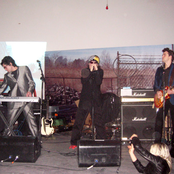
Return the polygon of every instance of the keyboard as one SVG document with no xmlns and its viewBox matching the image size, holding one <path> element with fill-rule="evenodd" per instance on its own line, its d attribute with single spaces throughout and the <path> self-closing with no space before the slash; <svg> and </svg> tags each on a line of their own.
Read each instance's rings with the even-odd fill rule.
<svg viewBox="0 0 174 174">
<path fill-rule="evenodd" d="M 0 97 L 0 102 L 35 102 L 36 103 L 37 102 L 38 103 L 40 99 L 39 97 Z"/>
</svg>

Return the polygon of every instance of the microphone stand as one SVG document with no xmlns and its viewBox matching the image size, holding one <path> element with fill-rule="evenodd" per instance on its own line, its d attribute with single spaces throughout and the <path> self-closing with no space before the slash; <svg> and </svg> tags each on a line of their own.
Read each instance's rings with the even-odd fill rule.
<svg viewBox="0 0 174 174">
<path fill-rule="evenodd" d="M 91 111 L 92 123 L 92 138 L 94 141 L 95 137 L 95 133 L 94 120 L 94 112 L 95 114 L 94 102 L 93 95 L 92 98 L 92 103 L 91 101 L 92 105 Z"/>
<path fill-rule="evenodd" d="M 165 140 L 165 102 L 166 104 L 165 97 L 165 91 L 166 93 L 165 88 L 165 64 L 163 64 L 163 135 Z"/>
<path fill-rule="evenodd" d="M 37 60 L 38 63 L 40 68 L 41 74 L 41 78 L 40 76 L 41 82 L 41 100 L 40 109 L 40 113 L 39 128 L 39 139 L 41 142 L 41 120 L 43 113 L 43 84 L 45 83 L 45 79 L 42 68 L 41 69 L 41 65 L 40 61 Z"/>
<path fill-rule="evenodd" d="M 96 133 L 94 124 L 95 110 L 94 96 L 95 95 L 94 92 L 94 82 L 95 78 L 94 80 L 94 75 L 92 75 L 92 84 L 93 82 L 92 89 L 92 99 L 91 103 L 92 107 L 91 105 L 91 111 L 92 125 L 92 139 L 95 140 L 96 138 L 95 134 L 96 136 Z"/>
<path fill-rule="evenodd" d="M 163 85 L 164 83 L 163 92 L 163 128 L 164 138 L 165 136 L 165 83 L 164 76 L 165 72 L 163 72 Z"/>
</svg>

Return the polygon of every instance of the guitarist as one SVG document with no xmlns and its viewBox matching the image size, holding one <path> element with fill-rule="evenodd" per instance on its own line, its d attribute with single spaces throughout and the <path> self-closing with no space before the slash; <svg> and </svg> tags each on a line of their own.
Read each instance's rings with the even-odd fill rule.
<svg viewBox="0 0 174 174">
<path fill-rule="evenodd" d="M 174 62 L 173 64 L 174 56 L 174 52 L 168 48 L 165 48 L 161 51 L 163 52 L 162 57 L 163 66 L 158 67 L 156 71 L 154 85 L 154 90 L 158 99 L 161 99 L 159 98 L 163 97 L 163 90 L 165 87 L 166 91 L 166 93 L 169 94 L 170 98 L 165 101 L 165 117 L 170 109 L 170 113 L 172 121 L 173 131 L 171 148 L 170 152 L 172 157 L 174 157 L 174 89 L 172 89 L 169 87 L 174 86 Z M 155 127 L 155 143 L 157 143 L 161 142 L 162 135 L 163 121 L 163 107 L 162 107 L 158 109 L 156 118 Z M 168 87 L 167 90 L 166 87 L 167 87 Z"/>
</svg>

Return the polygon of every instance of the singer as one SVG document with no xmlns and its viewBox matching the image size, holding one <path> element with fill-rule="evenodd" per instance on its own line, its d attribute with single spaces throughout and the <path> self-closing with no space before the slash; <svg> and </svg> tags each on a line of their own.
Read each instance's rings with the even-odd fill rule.
<svg viewBox="0 0 174 174">
<path fill-rule="evenodd" d="M 9 96 L 14 97 L 19 96 L 32 97 L 35 87 L 35 83 L 33 80 L 32 75 L 30 69 L 26 66 L 17 66 L 14 59 L 9 56 L 7 56 L 2 59 L 1 64 L 3 67 L 7 72 L 4 76 L 4 79 L 2 84 L 0 87 L 0 94 L 2 94 L 8 86 L 10 87 Z M 39 136 L 38 135 L 38 131 L 36 122 L 33 111 L 33 103 L 30 103 L 25 106 L 23 113 L 27 122 L 32 135 L 35 137 Z M 7 108 L 8 112 L 7 119 L 10 124 L 18 111 L 22 104 L 23 103 L 17 102 L 18 103 L 12 102 L 8 102 Z M 4 136 L 11 136 L 11 133 L 7 127 L 3 133 Z M 14 127 L 10 128 L 13 129 L 13 128 Z"/>
<path fill-rule="evenodd" d="M 165 112 L 165 117 L 168 113 L 169 110 L 170 112 L 170 116 L 172 120 L 173 132 L 171 144 L 171 148 L 170 152 L 172 157 L 174 157 L 174 89 L 172 88 L 174 85 L 174 64 L 172 63 L 174 59 L 174 52 L 168 48 L 165 48 L 161 51 L 163 52 L 162 57 L 163 66 L 158 67 L 156 71 L 154 85 L 154 90 L 157 96 L 157 98 L 161 99 L 163 96 L 163 90 L 166 89 L 166 93 L 169 94 L 170 98 L 165 101 L 165 108 L 164 106 Z M 157 143 L 161 142 L 163 125 L 164 121 L 163 114 L 163 107 L 162 107 L 158 109 L 156 118 L 155 127 L 155 143 Z"/>
<path fill-rule="evenodd" d="M 88 67 L 84 69 L 82 69 L 81 74 L 82 91 L 81 93 L 79 105 L 76 116 L 75 122 L 72 131 L 71 141 L 71 145 L 72 146 L 68 147 L 73 149 L 77 147 L 77 141 L 80 140 L 82 129 L 88 114 L 90 113 L 92 117 L 92 113 L 94 113 L 94 125 L 96 129 L 96 138 L 99 139 L 105 139 L 106 137 L 104 122 L 101 118 L 102 116 L 102 112 L 101 107 L 102 103 L 100 87 L 102 83 L 103 77 L 103 70 L 100 68 L 99 64 L 100 60 L 98 56 L 96 55 L 92 55 L 89 59 Z M 94 109 L 94 112 L 92 112 L 92 109 Z"/>
</svg>

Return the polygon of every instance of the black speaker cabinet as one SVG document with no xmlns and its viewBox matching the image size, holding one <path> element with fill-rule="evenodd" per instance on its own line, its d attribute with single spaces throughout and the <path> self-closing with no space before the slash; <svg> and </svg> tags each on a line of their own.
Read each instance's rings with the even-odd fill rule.
<svg viewBox="0 0 174 174">
<path fill-rule="evenodd" d="M 79 167 L 88 167 L 92 165 L 94 165 L 94 167 L 105 166 L 120 166 L 121 164 L 121 142 L 116 140 L 80 140 L 78 143 L 78 163 Z"/>
<path fill-rule="evenodd" d="M 10 162 L 14 161 L 16 159 L 15 163 L 16 162 L 34 162 L 37 160 L 41 153 L 41 148 L 37 138 L 31 137 L 10 136 L 6 137 L 2 136 L 0 138 L 0 160 L 6 162 L 4 161 Z"/>
<path fill-rule="evenodd" d="M 152 139 L 154 131 L 156 114 L 156 109 L 154 108 L 152 108 L 152 103 L 130 103 L 128 104 L 123 104 L 121 107 L 121 123 L 122 121 L 121 129 L 121 133 L 122 141 L 124 138 L 128 138 L 134 133 L 138 135 L 140 139 L 145 140 Z"/>
</svg>

